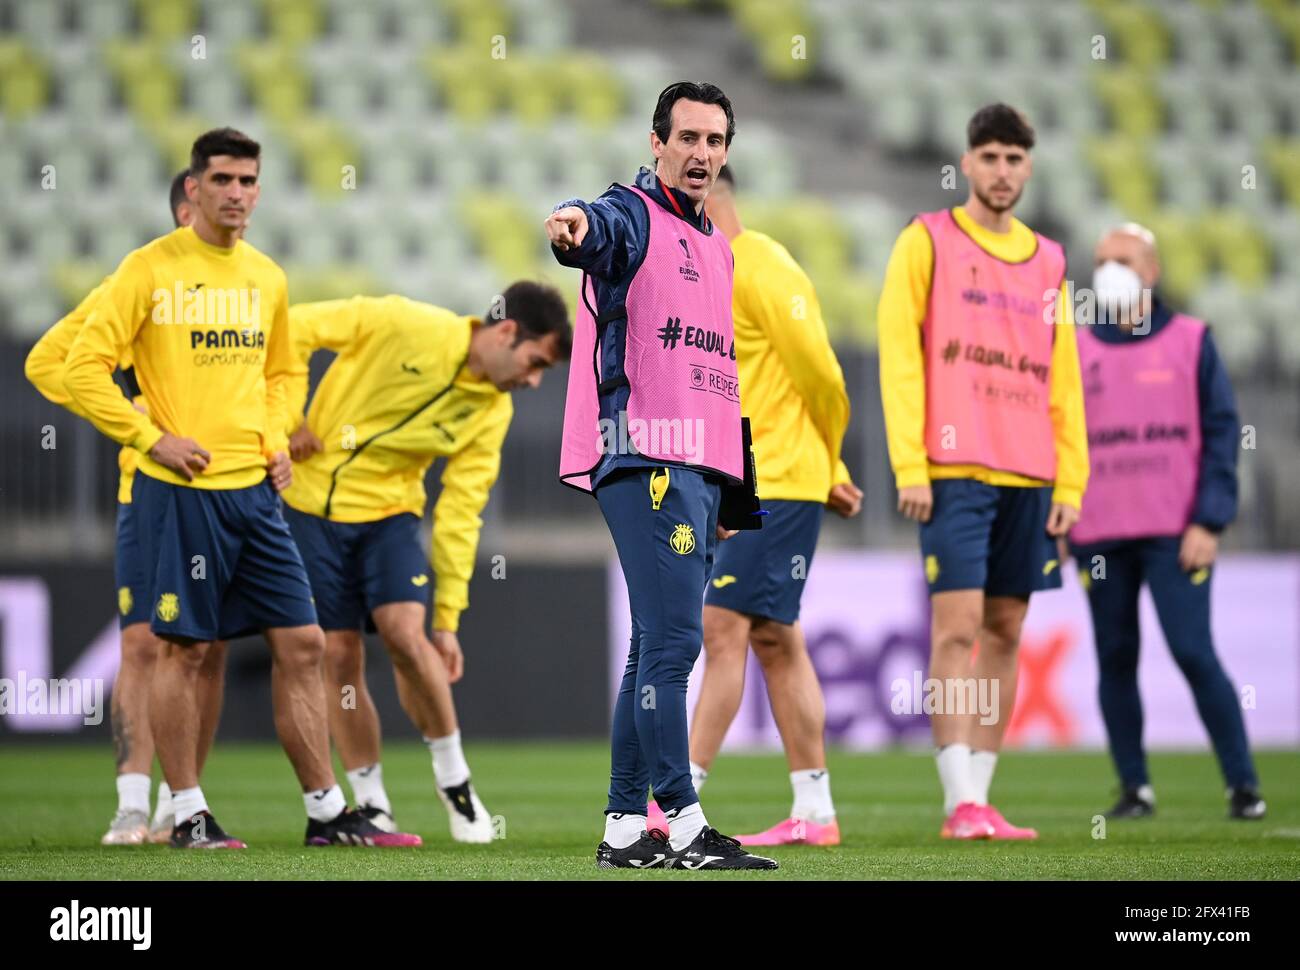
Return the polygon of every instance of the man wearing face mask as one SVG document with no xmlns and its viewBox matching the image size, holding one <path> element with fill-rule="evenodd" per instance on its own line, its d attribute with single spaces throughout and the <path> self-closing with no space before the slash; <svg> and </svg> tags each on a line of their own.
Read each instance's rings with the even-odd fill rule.
<svg viewBox="0 0 1300 970">
<path fill-rule="evenodd" d="M 1079 336 L 1091 464 L 1090 487 L 1069 540 L 1090 605 L 1100 669 L 1099 695 L 1112 755 L 1121 781 L 1122 795 L 1107 814 L 1113 818 L 1140 818 L 1154 813 L 1155 800 L 1142 743 L 1143 714 L 1138 688 L 1139 590 L 1148 584 L 1166 640 L 1191 688 L 1227 784 L 1230 818 L 1259 819 L 1265 814 L 1236 692 L 1215 655 L 1210 626 L 1210 581 L 1220 533 L 1236 516 L 1238 418 L 1230 381 L 1205 323 L 1172 310 L 1151 292 L 1161 272 L 1153 235 L 1140 225 L 1128 224 L 1106 233 L 1096 248 L 1094 282 L 1099 322 Z"/>
</svg>

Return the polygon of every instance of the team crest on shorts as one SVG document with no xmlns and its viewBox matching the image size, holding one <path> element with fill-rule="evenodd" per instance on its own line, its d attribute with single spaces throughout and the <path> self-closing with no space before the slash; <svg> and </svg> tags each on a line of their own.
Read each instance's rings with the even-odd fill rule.
<svg viewBox="0 0 1300 970">
<path fill-rule="evenodd" d="M 927 555 L 924 562 L 926 578 L 929 583 L 934 583 L 938 578 L 940 571 L 940 566 L 936 555 Z"/>
<path fill-rule="evenodd" d="M 156 609 L 158 617 L 165 622 L 173 622 L 179 617 L 180 611 L 178 596 L 174 593 L 163 593 L 160 597 Z"/>
<path fill-rule="evenodd" d="M 120 614 L 124 616 L 128 615 L 133 606 L 133 597 L 129 586 L 121 586 L 118 591 L 118 606 Z"/>
<path fill-rule="evenodd" d="M 670 546 L 677 555 L 689 555 L 695 548 L 695 537 L 692 527 L 688 524 L 678 523 L 669 539 Z"/>
</svg>

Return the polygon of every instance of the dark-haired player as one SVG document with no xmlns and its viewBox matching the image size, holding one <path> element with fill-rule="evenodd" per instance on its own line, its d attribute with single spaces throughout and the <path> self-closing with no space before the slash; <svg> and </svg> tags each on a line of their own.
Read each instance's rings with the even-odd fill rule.
<svg viewBox="0 0 1300 970">
<path fill-rule="evenodd" d="M 484 507 L 499 470 L 500 454 L 513 412 L 510 390 L 539 386 L 544 370 L 569 356 L 571 332 L 566 305 L 558 291 L 534 282 L 517 282 L 505 290 L 482 320 L 398 296 L 353 298 L 294 306 L 290 311 L 296 371 L 288 399 L 296 430 L 290 441 L 296 480 L 284 493 L 285 515 L 305 562 L 326 643 L 326 691 L 331 731 L 361 813 L 389 832 L 395 827 L 380 764 L 380 722 L 364 678 L 363 625 L 378 631 L 392 659 L 401 703 L 431 751 L 436 792 L 448 811 L 454 840 L 486 843 L 494 838 L 492 823 L 474 789 L 464 754 L 450 685 L 462 676 L 463 659 L 456 630 L 466 605 Z M 431 462 L 445 457 L 432 537 L 433 583 L 420 535 L 426 500 L 424 479 Z M 336 352 L 304 418 L 310 356 L 318 348 Z M 433 641 L 426 634 L 430 586 L 434 602 Z"/>
<path fill-rule="evenodd" d="M 1015 219 L 1012 212 L 1032 171 L 1033 130 L 1020 112 L 1002 103 L 981 108 L 968 124 L 968 148 L 960 162 L 971 189 L 963 206 L 920 214 L 898 238 L 887 268 L 878 314 L 882 395 L 889 450 L 903 515 L 918 522 L 932 609 L 931 678 L 944 684 L 944 697 L 992 699 L 992 712 L 964 702 L 933 714 L 932 723 L 945 808 L 944 838 L 1035 839 L 1035 830 L 1011 826 L 987 799 L 1001 741 L 1014 709 L 1019 639 L 1031 592 L 1060 587 L 1060 565 L 1055 543 L 1076 521 L 1089 470 L 1077 349 L 1064 278 L 1063 248 Z"/>
<path fill-rule="evenodd" d="M 162 841 L 169 840 L 173 825 L 170 792 L 165 781 L 160 784 L 152 832 L 149 822 L 149 799 L 154 746 L 148 715 L 148 697 L 159 642 L 148 626 L 150 609 L 140 563 L 131 494 L 139 452 L 124 446 L 119 453 L 118 507 L 114 566 L 120 629 L 121 662 L 113 684 L 111 712 L 116 759 L 118 808 L 100 843 L 107 845 L 136 845 L 160 832 Z M 108 288 L 109 276 L 39 339 L 26 359 L 26 376 L 46 398 L 85 418 L 64 389 L 63 378 L 67 354 L 102 293 Z M 202 715 L 197 758 L 200 774 L 215 733 L 222 699 L 225 644 L 217 640 L 209 652 L 198 679 Z M 176 227 L 192 225 L 195 210 L 185 194 L 186 169 L 173 177 L 168 202 Z M 143 407 L 143 398 L 138 394 L 129 353 L 120 362 L 121 373 L 137 407 Z"/>
<path fill-rule="evenodd" d="M 565 483 L 595 495 L 615 543 L 628 588 L 633 627 L 628 660 L 615 706 L 605 835 L 595 854 L 600 868 L 776 869 L 777 862 L 749 853 L 708 824 L 690 776 L 685 687 L 702 642 L 702 601 L 717 541 L 731 534 L 719 522 L 724 488 L 743 479 L 743 439 L 732 320 L 732 254 L 726 239 L 704 212 L 704 202 L 726 160 L 736 125 L 731 102 L 717 86 L 683 81 L 668 86 L 659 96 L 648 137 L 656 169 L 642 169 L 631 185 L 613 185 L 593 203 L 572 200 L 557 206 L 544 223 L 558 262 L 583 270 L 574 363 L 570 369 L 560 476 Z M 647 791 L 650 786 L 668 821 L 669 837 L 647 830 Z"/>
<path fill-rule="evenodd" d="M 172 791 L 174 820 L 171 844 L 176 847 L 243 847 L 216 823 L 199 785 L 196 755 L 201 721 L 197 680 L 214 640 L 261 628 L 273 651 L 272 691 L 277 730 L 301 785 L 308 818 L 306 844 L 415 845 L 419 837 L 385 833 L 347 806 L 330 765 L 322 670 L 324 637 L 316 619 L 304 566 L 281 514 L 277 493 L 292 480 L 286 434 L 287 385 L 292 368 L 286 281 L 279 266 L 239 238 L 259 196 L 260 145 L 239 131 L 227 128 L 208 131 L 194 142 L 185 194 L 196 210 L 194 222 L 135 250 L 122 261 L 69 352 L 64 382 L 70 396 L 101 432 L 141 452 L 132 497 L 154 631 L 164 642 L 158 654 L 150 696 L 150 721 L 164 776 Z M 148 415 L 131 407 L 113 381 L 112 372 L 129 349 Z"/>
</svg>

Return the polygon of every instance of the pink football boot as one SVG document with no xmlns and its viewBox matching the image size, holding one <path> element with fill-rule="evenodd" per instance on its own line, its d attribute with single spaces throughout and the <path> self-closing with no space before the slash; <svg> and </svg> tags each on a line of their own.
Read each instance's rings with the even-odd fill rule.
<svg viewBox="0 0 1300 970">
<path fill-rule="evenodd" d="M 647 832 L 653 832 L 659 830 L 666 838 L 670 836 L 669 822 L 655 800 L 649 800 L 647 807 Z"/>
<path fill-rule="evenodd" d="M 958 805 L 944 823 L 941 829 L 941 837 L 947 839 L 972 840 L 993 838 L 994 834 L 994 826 L 984 813 L 986 808 L 977 805 L 973 802 L 963 802 Z"/>
<path fill-rule="evenodd" d="M 840 844 L 840 832 L 836 818 L 824 825 L 808 820 L 791 817 L 758 834 L 735 836 L 742 845 L 749 846 L 803 845 L 820 846 L 831 846 Z"/>
<path fill-rule="evenodd" d="M 983 817 L 992 827 L 993 833 L 990 837 L 996 840 L 1034 840 L 1038 838 L 1038 834 L 1035 829 L 1015 826 L 1009 823 L 993 805 L 980 806 Z"/>
</svg>

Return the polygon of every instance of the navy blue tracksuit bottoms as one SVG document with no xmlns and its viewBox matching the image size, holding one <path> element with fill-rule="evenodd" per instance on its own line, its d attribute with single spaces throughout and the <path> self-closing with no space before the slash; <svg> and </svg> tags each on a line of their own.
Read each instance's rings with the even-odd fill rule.
<svg viewBox="0 0 1300 970">
<path fill-rule="evenodd" d="M 697 471 L 678 467 L 631 468 L 605 477 L 595 492 L 614 541 L 628 589 L 632 626 L 628 659 L 614 710 L 608 812 L 645 813 L 649 787 L 664 812 L 698 803 L 689 770 L 686 694 L 689 675 L 702 647 L 702 604 L 713 563 L 721 485 Z"/>
<path fill-rule="evenodd" d="M 1138 687 L 1139 626 L 1138 597 L 1144 580 L 1150 588 L 1161 627 L 1176 662 L 1192 690 L 1199 715 L 1208 732 L 1225 781 L 1231 787 L 1258 786 L 1238 696 L 1217 658 L 1212 641 L 1210 619 L 1210 591 L 1213 568 L 1189 574 L 1178 565 L 1179 537 L 1162 537 L 1072 547 L 1089 599 L 1100 671 L 1099 696 L 1112 756 L 1124 787 L 1131 789 L 1150 782 L 1142 740 L 1143 716 Z M 1105 579 L 1093 579 L 1090 569 L 1095 555 L 1104 556 Z"/>
</svg>

